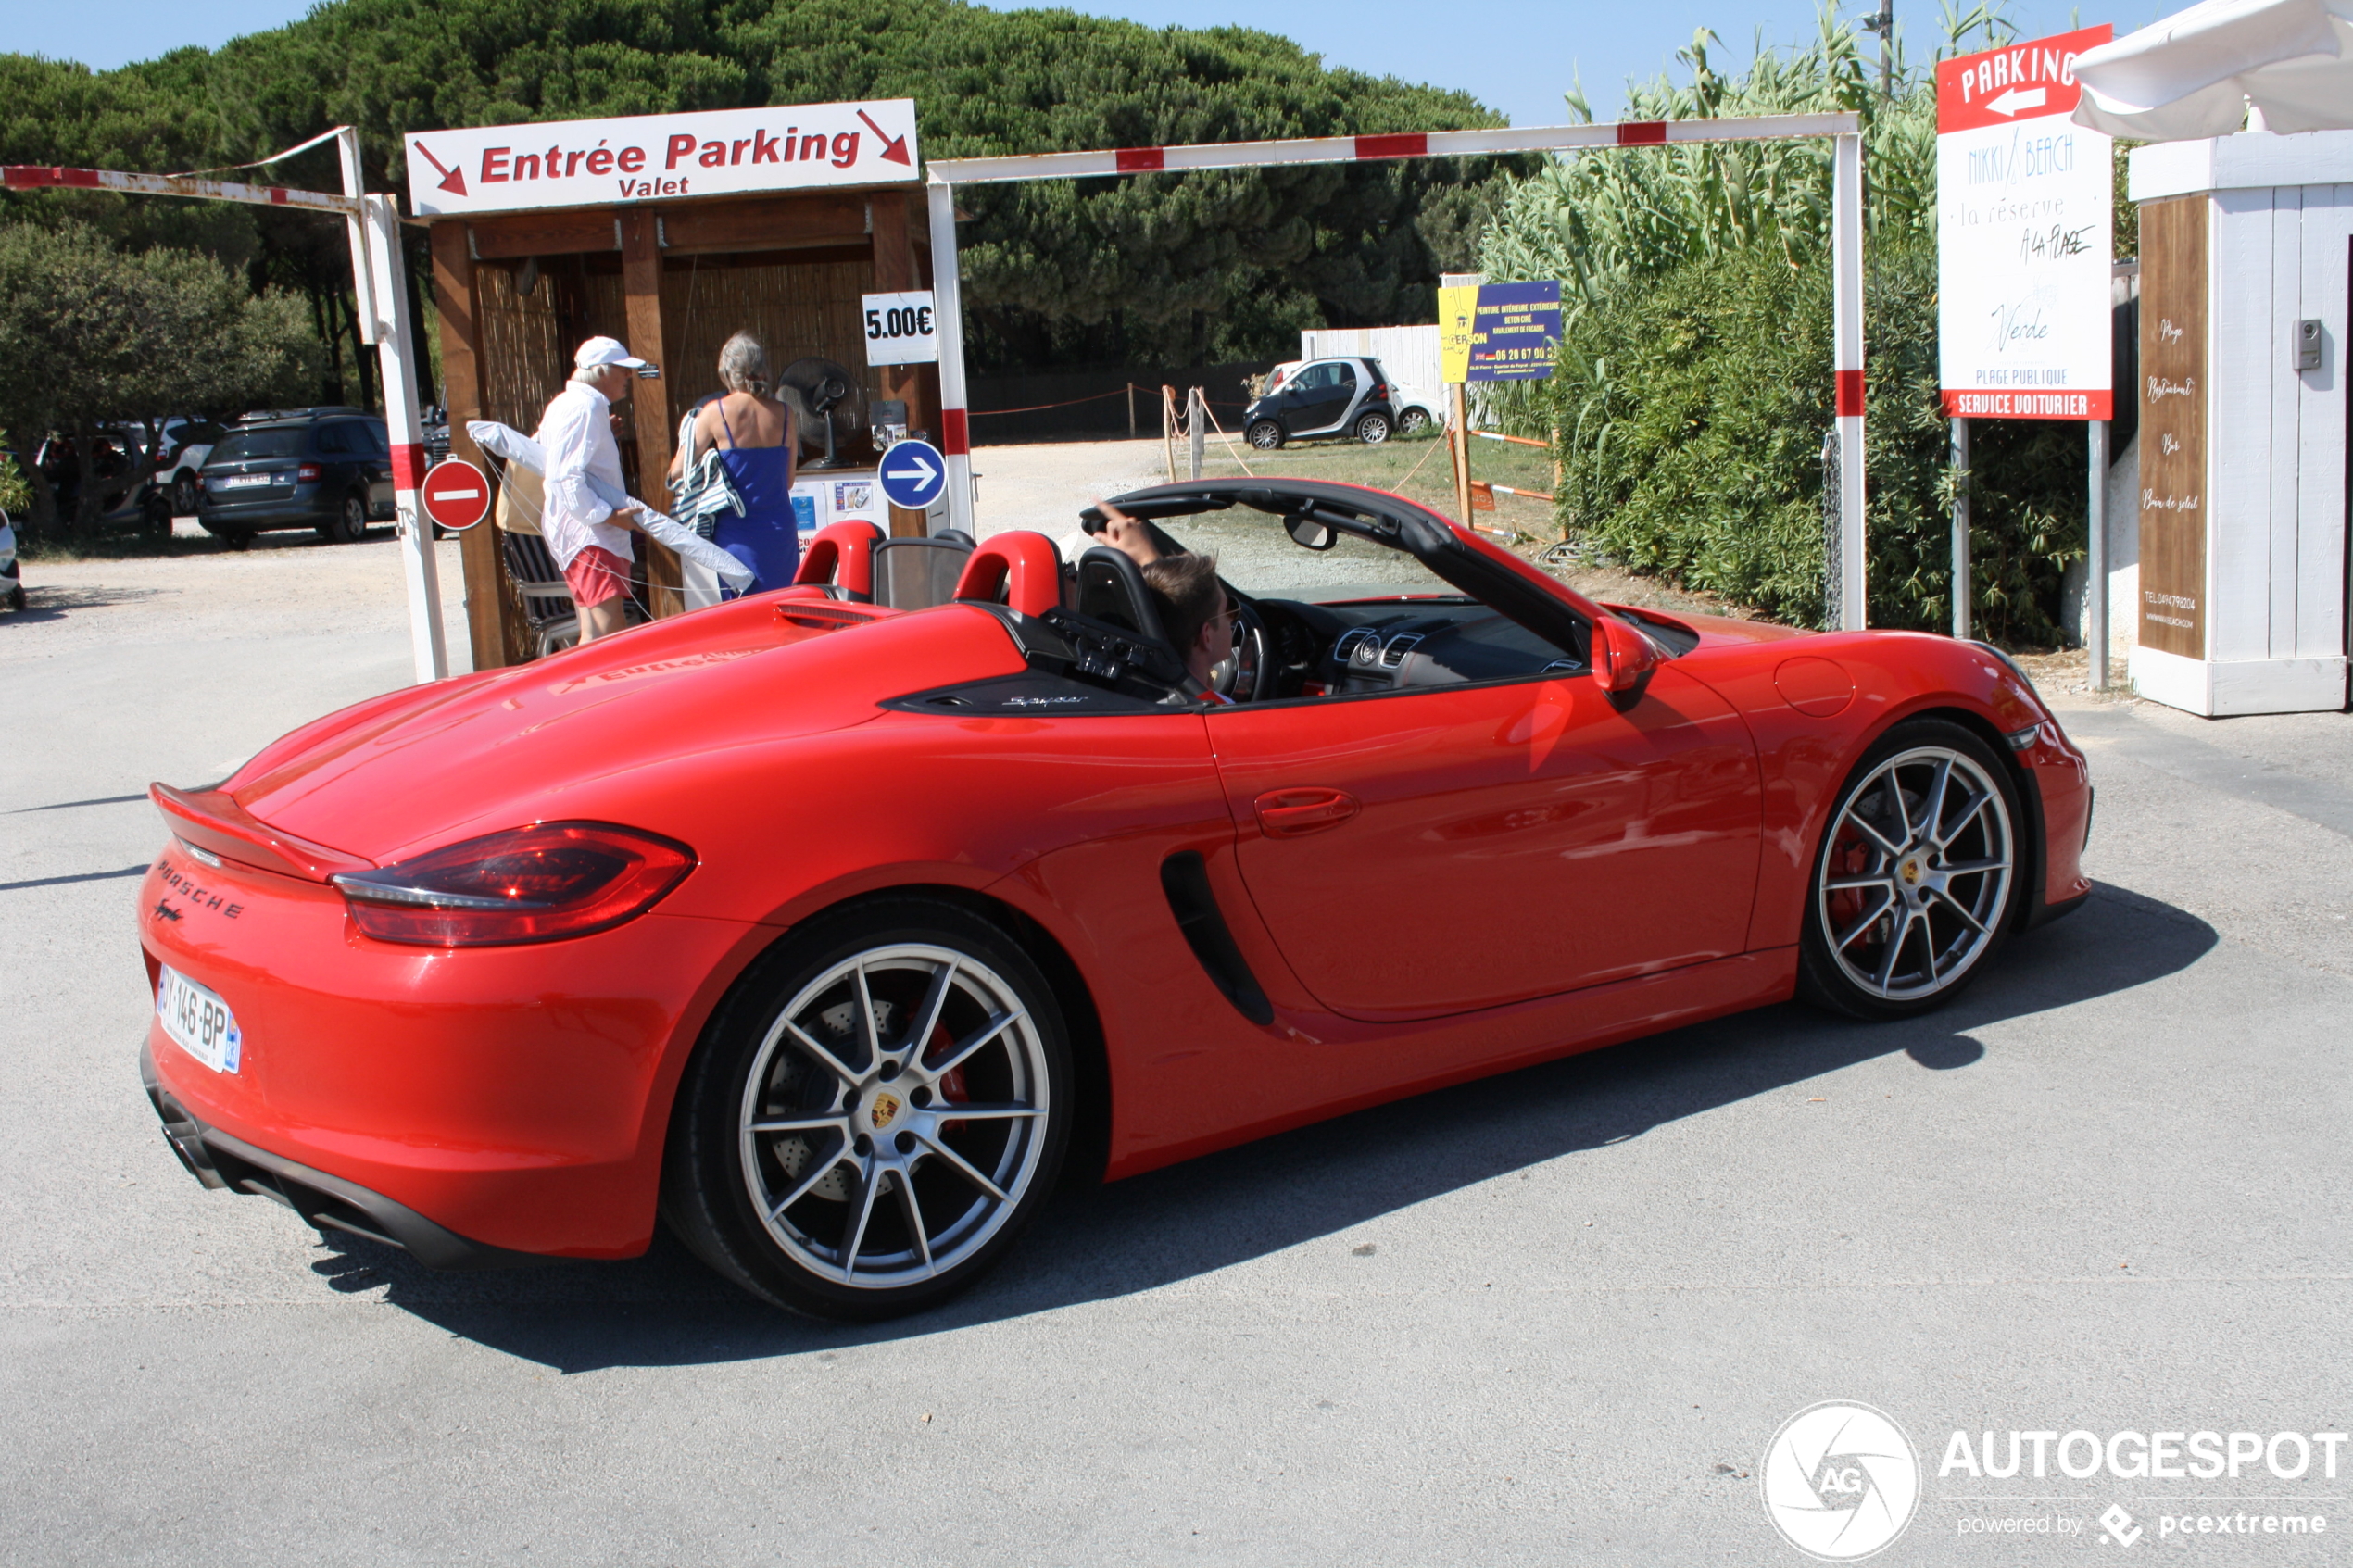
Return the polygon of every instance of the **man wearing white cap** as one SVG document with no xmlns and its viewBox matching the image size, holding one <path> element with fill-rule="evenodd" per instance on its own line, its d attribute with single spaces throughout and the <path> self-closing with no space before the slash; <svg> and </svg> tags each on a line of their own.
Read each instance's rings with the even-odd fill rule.
<svg viewBox="0 0 2353 1568">
<path fill-rule="evenodd" d="M 647 365 L 613 338 L 597 335 L 580 345 L 572 379 L 547 407 L 535 437 L 546 453 L 544 508 L 540 530 L 551 556 L 563 573 L 576 606 L 582 644 L 623 629 L 634 551 L 628 533 L 638 529 L 628 514 L 598 499 L 586 482 L 593 474 L 619 492 L 624 486 L 613 421 L 613 405 L 630 395 L 635 370 Z"/>
</svg>

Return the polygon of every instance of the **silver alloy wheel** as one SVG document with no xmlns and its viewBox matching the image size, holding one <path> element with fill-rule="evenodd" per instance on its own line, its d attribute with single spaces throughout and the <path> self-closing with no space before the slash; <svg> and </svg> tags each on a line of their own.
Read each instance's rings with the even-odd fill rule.
<svg viewBox="0 0 2353 1568">
<path fill-rule="evenodd" d="M 1271 420 L 1258 421 L 1252 425 L 1247 433 L 1248 442 L 1255 448 L 1267 451 L 1278 449 L 1283 444 L 1284 433 L 1280 426 Z"/>
<path fill-rule="evenodd" d="M 1870 996 L 1894 1002 L 1918 1001 L 1953 986 L 1969 973 L 1994 939 L 2014 876 L 2015 836 L 2004 793 L 1975 759 L 1948 747 L 1926 745 L 1887 758 L 1844 797 L 1821 859 L 1815 909 L 1829 948 L 1848 981 Z"/>
<path fill-rule="evenodd" d="M 747 1079 L 739 1111 L 740 1160 L 749 1195 L 771 1237 L 810 1273 L 854 1288 L 886 1289 L 930 1280 L 974 1255 L 1010 1220 L 1037 1173 L 1051 1110 L 1044 1043 L 1014 987 L 969 955 L 929 945 L 900 944 L 874 947 L 835 964 L 800 990 L 771 1026 Z"/>
</svg>

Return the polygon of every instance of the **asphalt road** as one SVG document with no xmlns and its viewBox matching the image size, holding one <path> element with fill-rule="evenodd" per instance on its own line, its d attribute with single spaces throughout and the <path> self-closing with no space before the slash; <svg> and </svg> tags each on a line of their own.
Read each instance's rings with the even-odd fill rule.
<svg viewBox="0 0 2353 1568">
<path fill-rule="evenodd" d="M 134 1055 L 150 1003 L 135 950 L 131 894 L 162 832 L 139 793 L 150 778 L 203 783 L 295 721 L 402 680 L 406 663 L 387 546 L 142 564 L 187 571 L 157 600 L 107 599 L 130 568 L 77 567 L 33 618 L 0 618 L 0 1561 L 8 1562 L 1797 1563 L 1759 1501 L 1758 1461 L 1783 1421 L 1817 1400 L 1862 1400 L 1890 1414 L 1921 1452 L 1921 1501 L 1882 1563 L 2010 1563 L 2118 1552 L 2263 1563 L 2343 1562 L 2353 1474 L 2196 1482 L 1940 1475 L 1955 1430 L 2343 1432 L 2353 1426 L 2346 1046 L 2353 998 L 2353 721 L 2338 715 L 2207 725 L 2125 705 L 2069 715 L 2098 770 L 2091 908 L 2023 941 L 1958 1005 L 1915 1025 L 1865 1028 L 1778 1008 L 1352 1117 L 1057 1203 L 988 1285 L 945 1311 L 875 1330 L 817 1326 L 742 1301 L 671 1247 L 629 1264 L 446 1277 L 353 1239 L 324 1244 L 271 1203 L 202 1190 L 172 1161 L 137 1085 Z M 359 571 L 384 555 L 384 602 L 327 623 L 222 610 L 233 571 L 266 608 L 272 571 Z M 2161 1513 L 2322 1515 L 2326 1537 L 2161 1537 Z M 2075 1534 L 1964 1535 L 1966 1521 L 2073 1521 Z M 2112 1503 L 2133 1514 L 2135 1548 L 2113 1546 L 2094 1519 Z"/>
</svg>

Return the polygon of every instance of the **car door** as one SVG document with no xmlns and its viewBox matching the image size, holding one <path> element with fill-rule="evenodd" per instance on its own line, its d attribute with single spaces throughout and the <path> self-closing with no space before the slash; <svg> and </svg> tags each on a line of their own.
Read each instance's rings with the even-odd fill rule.
<svg viewBox="0 0 2353 1568">
<path fill-rule="evenodd" d="M 1339 425 L 1355 396 L 1355 378 L 1353 369 L 1340 361 L 1325 361 L 1306 366 L 1286 395 L 1289 405 L 1286 420 L 1290 434 L 1307 434 L 1331 430 Z"/>
<path fill-rule="evenodd" d="M 1301 983 L 1336 1013 L 1374 1021 L 1433 1017 L 1536 997 L 1742 952 L 1756 880 L 1762 808 L 1757 762 L 1746 728 L 1727 702 L 1665 665 L 1623 711 L 1588 673 L 1212 710 L 1210 740 L 1239 834 L 1237 862 L 1256 906 Z"/>
<path fill-rule="evenodd" d="M 371 457 L 367 478 L 371 516 L 382 518 L 394 515 L 396 508 L 396 491 L 391 472 L 387 429 L 381 420 L 369 420 L 362 423 L 362 444 Z"/>
</svg>

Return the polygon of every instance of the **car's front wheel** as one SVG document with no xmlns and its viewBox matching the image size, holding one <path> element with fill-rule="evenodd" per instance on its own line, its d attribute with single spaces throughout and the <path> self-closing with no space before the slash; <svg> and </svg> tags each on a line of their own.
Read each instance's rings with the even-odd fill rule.
<svg viewBox="0 0 2353 1568">
<path fill-rule="evenodd" d="M 1817 853 L 1801 945 L 1800 989 L 1811 1001 L 1851 1016 L 1881 1021 L 1912 1016 L 1943 1005 L 1985 968 L 2009 932 L 2024 884 L 2020 806 L 2007 769 L 1983 741 L 1957 723 L 1921 719 L 1896 726 L 1868 752 L 1843 785 Z"/>
<path fill-rule="evenodd" d="M 966 1287 L 1000 1258 L 1056 1180 L 1073 1113 L 1068 1048 L 1060 1010 L 1038 968 L 1018 946 L 979 915 L 949 902 L 912 897 L 879 898 L 809 923 L 757 962 L 713 1019 L 680 1088 L 665 1172 L 663 1210 L 673 1227 L 715 1270 L 766 1300 L 819 1317 L 867 1322 L 926 1308 Z"/>
<path fill-rule="evenodd" d="M 1431 422 L 1428 412 L 1417 407 L 1410 407 L 1400 412 L 1397 428 L 1400 434 L 1413 436 L 1428 428 Z"/>
<path fill-rule="evenodd" d="M 201 498 L 199 487 L 194 475 L 182 471 L 176 479 L 172 487 L 172 503 L 176 515 L 184 516 L 194 515 L 198 511 Z"/>
<path fill-rule="evenodd" d="M 1364 413 L 1355 422 L 1353 429 L 1358 440 L 1368 445 L 1376 445 L 1387 442 L 1391 433 L 1391 424 L 1388 416 L 1376 411 Z"/>
<path fill-rule="evenodd" d="M 1286 433 L 1282 425 L 1275 420 L 1261 420 L 1251 424 L 1246 431 L 1246 438 L 1254 448 L 1270 452 L 1278 449 L 1285 445 Z"/>
</svg>

